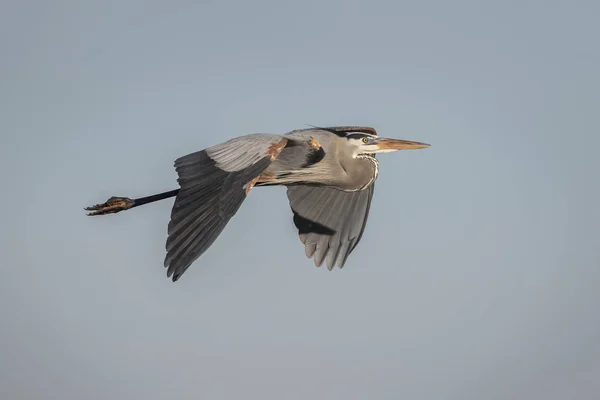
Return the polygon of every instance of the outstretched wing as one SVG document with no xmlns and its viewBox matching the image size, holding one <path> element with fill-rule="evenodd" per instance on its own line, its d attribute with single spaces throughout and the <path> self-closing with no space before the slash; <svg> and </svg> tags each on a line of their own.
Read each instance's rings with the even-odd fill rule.
<svg viewBox="0 0 600 400">
<path fill-rule="evenodd" d="M 232 139 L 224 143 L 178 158 L 175 163 L 180 189 L 171 212 L 171 219 L 168 226 L 168 236 L 166 244 L 167 253 L 164 264 L 167 269 L 167 276 L 177 281 L 190 265 L 210 247 L 242 204 L 255 181 L 286 146 L 288 139 L 280 135 L 260 134 L 254 134 Z"/>
<path fill-rule="evenodd" d="M 292 186 L 288 187 L 287 193 L 291 208 L 294 214 L 294 224 L 298 229 L 300 239 L 305 246 L 306 256 L 314 259 L 315 266 L 319 267 L 326 261 L 327 269 L 332 270 L 336 264 L 341 269 L 350 254 L 360 241 L 366 225 L 374 189 L 374 183 L 364 190 L 353 192 L 342 191 L 332 188 L 304 186 Z"/>
</svg>

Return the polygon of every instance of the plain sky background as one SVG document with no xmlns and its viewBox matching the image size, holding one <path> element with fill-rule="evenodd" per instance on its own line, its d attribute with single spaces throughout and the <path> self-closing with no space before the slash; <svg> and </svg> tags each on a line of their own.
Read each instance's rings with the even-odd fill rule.
<svg viewBox="0 0 600 400">
<path fill-rule="evenodd" d="M 0 182 L 3 188 L 0 248 L 4 260 L 0 285 L 0 399 L 19 399 L 598 399 L 600 395 L 600 45 L 600 4 L 596 1 L 342 1 L 12 1 L 0 5 Z M 162 266 L 171 199 L 108 217 L 86 218 L 83 207 L 106 200 L 110 195 L 143 196 L 177 187 L 173 161 L 179 156 L 251 132 L 282 133 L 309 125 L 370 125 L 382 135 L 431 143 L 431 149 L 380 155 L 381 170 L 365 235 L 343 270 L 316 269 L 297 238 L 284 188 L 255 189 L 217 241 L 174 285 Z"/>
</svg>

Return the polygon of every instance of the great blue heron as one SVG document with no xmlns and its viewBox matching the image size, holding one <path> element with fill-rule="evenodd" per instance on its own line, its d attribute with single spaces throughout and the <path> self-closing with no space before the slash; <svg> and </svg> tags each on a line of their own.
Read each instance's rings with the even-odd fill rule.
<svg viewBox="0 0 600 400">
<path fill-rule="evenodd" d="M 336 265 L 341 268 L 362 237 L 379 168 L 375 154 L 405 149 L 422 149 L 430 146 L 424 143 L 378 137 L 375 128 L 360 126 L 337 126 L 295 130 L 283 135 L 273 134 L 254 134 L 238 137 L 177 159 L 174 164 L 178 177 L 179 189 L 142 198 L 112 197 L 104 203 L 86 208 L 88 215 L 100 215 L 114 213 L 167 198 L 176 196 L 169 223 L 164 264 L 167 269 L 167 276 L 176 282 L 190 265 L 213 244 L 253 187 L 277 185 L 286 185 L 288 199 L 294 215 L 293 219 L 308 258 L 313 258 L 316 266 L 320 267 L 325 261 L 329 271 Z"/>
</svg>

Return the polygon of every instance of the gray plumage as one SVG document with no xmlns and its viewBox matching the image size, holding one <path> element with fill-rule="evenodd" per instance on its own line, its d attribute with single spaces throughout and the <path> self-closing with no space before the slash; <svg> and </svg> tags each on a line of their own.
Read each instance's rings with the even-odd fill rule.
<svg viewBox="0 0 600 400">
<path fill-rule="evenodd" d="M 304 244 L 307 257 L 312 258 L 316 266 L 326 265 L 329 270 L 337 266 L 342 268 L 364 233 L 379 168 L 375 153 L 429 147 L 423 143 L 377 137 L 374 128 L 355 126 L 295 130 L 284 135 L 270 134 L 252 134 L 235 138 L 179 158 L 174 163 L 180 189 L 139 199 L 111 197 L 107 202 L 86 208 L 94 215 L 113 213 L 176 195 L 169 224 L 164 264 L 167 269 L 167 275 L 175 281 L 213 244 L 232 217 L 236 214 L 249 192 L 256 186 L 287 185 L 287 195 L 300 240 Z"/>
<path fill-rule="evenodd" d="M 374 190 L 374 184 L 365 190 L 348 192 L 326 187 L 296 186 L 288 187 L 287 192 L 290 205 L 294 215 L 294 222 L 299 231 L 299 237 L 305 247 L 307 257 L 312 257 L 316 266 L 321 266 L 325 260 L 328 270 L 332 270 L 336 264 L 339 268 L 343 267 L 350 253 L 354 250 L 360 239 L 366 225 L 370 205 Z"/>
<path fill-rule="evenodd" d="M 377 161 L 374 157 L 356 158 L 347 148 L 348 144 L 346 139 L 326 130 L 321 129 L 296 130 L 284 136 L 291 139 L 300 145 L 287 146 L 267 170 L 284 176 L 278 180 L 278 184 L 297 184 L 304 179 L 306 184 L 313 184 L 324 185 L 342 190 L 359 190 L 365 187 L 377 177 L 377 171 L 375 167 Z M 306 165 L 306 155 L 310 148 L 308 144 L 311 138 L 315 139 L 320 145 L 324 151 L 324 157 L 317 163 Z M 291 170 L 292 175 L 285 175 Z"/>
</svg>

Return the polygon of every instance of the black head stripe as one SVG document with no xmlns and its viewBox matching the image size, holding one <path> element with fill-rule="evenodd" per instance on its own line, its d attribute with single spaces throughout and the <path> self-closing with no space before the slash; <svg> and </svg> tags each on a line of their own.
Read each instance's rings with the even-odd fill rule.
<svg viewBox="0 0 600 400">
<path fill-rule="evenodd" d="M 365 134 L 372 135 L 376 136 L 378 134 L 374 128 L 361 126 L 335 126 L 333 127 L 313 127 L 315 128 L 325 130 L 329 132 L 333 133 L 341 137 L 346 137 L 351 134 L 363 133 Z"/>
<path fill-rule="evenodd" d="M 377 133 L 375 129 L 371 127 L 359 126 L 341 126 L 339 127 L 334 127 L 328 128 L 334 130 L 338 132 L 343 132 L 347 134 L 354 133 L 363 133 L 371 135 L 377 135 Z"/>
</svg>

